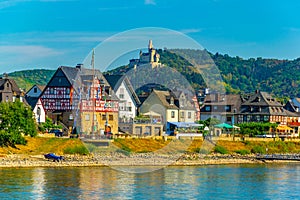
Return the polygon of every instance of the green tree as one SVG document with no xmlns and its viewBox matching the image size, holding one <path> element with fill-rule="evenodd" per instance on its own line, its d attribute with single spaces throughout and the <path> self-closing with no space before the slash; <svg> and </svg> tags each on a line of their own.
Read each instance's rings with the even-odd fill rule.
<svg viewBox="0 0 300 200">
<path fill-rule="evenodd" d="M 0 140 L 0 146 L 11 146 L 15 147 L 16 144 L 26 144 L 25 136 L 29 135 L 29 136 L 33 137 L 37 135 L 37 126 L 35 121 L 33 117 L 33 113 L 31 109 L 23 103 L 19 101 L 14 102 L 4 102 L 0 103 Z"/>
<path fill-rule="evenodd" d="M 260 135 L 268 133 L 271 129 L 276 129 L 277 125 L 278 124 L 266 122 L 265 123 L 259 122 L 250 122 L 246 123 L 241 123 L 237 125 L 240 127 L 240 133 L 243 134 L 248 134 L 249 136 L 253 136 Z"/>
</svg>

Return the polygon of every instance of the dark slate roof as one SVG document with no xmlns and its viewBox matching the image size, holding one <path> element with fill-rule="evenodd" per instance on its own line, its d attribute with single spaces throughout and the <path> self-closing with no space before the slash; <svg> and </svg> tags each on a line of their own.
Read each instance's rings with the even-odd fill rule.
<svg viewBox="0 0 300 200">
<path fill-rule="evenodd" d="M 205 98 L 204 102 L 200 109 L 202 113 L 203 112 L 213 112 L 211 111 L 205 111 L 205 107 L 206 105 L 215 106 L 219 106 L 217 111 L 213 111 L 216 112 L 224 112 L 223 110 L 225 105 L 231 106 L 231 111 L 225 112 L 226 113 L 230 113 L 239 112 L 241 106 L 242 100 L 242 99 L 241 95 L 235 94 L 226 94 L 228 95 L 222 94 L 209 94 L 211 95 L 206 95 Z"/>
<path fill-rule="evenodd" d="M 170 91 L 155 90 L 155 88 L 152 92 L 158 97 L 164 107 L 171 109 L 178 109 L 178 108 L 175 104 L 176 99 L 177 100 L 175 95 L 169 92 Z M 174 99 L 174 104 L 170 104 L 170 98 L 173 97 Z"/>
<path fill-rule="evenodd" d="M 127 77 L 128 76 L 122 75 L 104 75 L 105 79 L 109 82 L 110 85 L 116 93 L 117 90 L 120 86 L 123 80 L 130 93 L 136 104 L 137 105 L 141 104 L 140 100 L 135 91 L 131 83 Z"/>
<path fill-rule="evenodd" d="M 257 91 L 248 98 L 243 104 L 242 102 L 242 107 L 243 105 L 254 106 L 282 106 L 281 103 L 277 102 L 274 97 L 272 97 L 269 93 L 265 92 Z"/>
<path fill-rule="evenodd" d="M 11 84 L 12 88 L 12 92 L 16 92 L 17 95 L 21 95 L 22 92 L 19 88 L 14 79 L 10 78 L 0 78 L 0 88 L 1 88 L 0 90 L 2 90 L 2 89 L 4 85 L 7 81 Z"/>
<path fill-rule="evenodd" d="M 80 70 L 79 68 L 73 67 L 61 66 L 60 68 L 64 73 L 70 83 L 73 85 L 73 84 L 77 77 L 78 73 Z"/>
<path fill-rule="evenodd" d="M 121 83 L 124 79 L 125 76 L 121 75 L 104 75 L 104 76 L 114 90 L 115 91 L 117 90 Z"/>
<path fill-rule="evenodd" d="M 30 97 L 26 96 L 25 98 L 28 104 L 28 106 L 29 104 L 31 108 L 34 109 L 34 107 L 35 107 L 37 103 L 39 98 L 37 97 Z"/>
<path fill-rule="evenodd" d="M 286 110 L 293 112 L 300 112 L 300 110 L 298 109 L 300 109 L 297 105 L 296 106 L 292 100 L 289 100 L 284 107 Z"/>
</svg>

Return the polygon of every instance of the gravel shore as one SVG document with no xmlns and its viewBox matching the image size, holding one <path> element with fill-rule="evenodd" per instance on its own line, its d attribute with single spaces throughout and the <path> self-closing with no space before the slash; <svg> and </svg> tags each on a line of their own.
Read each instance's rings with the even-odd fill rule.
<svg viewBox="0 0 300 200">
<path fill-rule="evenodd" d="M 99 166 L 166 166 L 170 165 L 175 166 L 183 166 L 206 165 L 229 164 L 263 163 L 265 162 L 256 159 L 255 155 L 246 156 L 236 155 L 225 155 L 211 154 L 207 155 L 199 154 L 182 154 L 166 155 L 162 154 L 146 153 L 130 154 L 128 155 L 120 153 L 108 153 L 104 154 L 101 154 L 85 156 L 75 155 L 64 155 L 64 160 L 59 162 L 54 162 L 51 160 L 45 159 L 43 155 L 22 155 L 18 154 L 10 155 L 2 155 L 0 158 L 0 167 L 64 167 Z"/>
</svg>

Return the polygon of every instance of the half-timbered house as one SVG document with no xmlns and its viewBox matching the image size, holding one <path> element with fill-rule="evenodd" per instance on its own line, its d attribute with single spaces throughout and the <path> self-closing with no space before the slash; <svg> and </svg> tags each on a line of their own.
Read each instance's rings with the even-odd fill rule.
<svg viewBox="0 0 300 200">
<path fill-rule="evenodd" d="M 41 96 L 41 101 L 47 114 L 55 123 L 60 124 L 64 127 L 64 132 L 70 133 L 76 126 L 76 131 L 84 136 L 92 135 L 98 135 L 102 133 L 117 133 L 118 129 L 118 100 L 110 88 L 110 86 L 100 71 L 83 68 L 83 65 L 78 65 L 75 67 L 62 66 L 58 68 L 44 90 Z"/>
</svg>

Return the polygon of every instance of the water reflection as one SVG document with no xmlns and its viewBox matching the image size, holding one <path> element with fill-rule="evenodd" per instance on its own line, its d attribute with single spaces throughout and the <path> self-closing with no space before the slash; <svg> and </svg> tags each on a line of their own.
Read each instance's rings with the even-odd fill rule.
<svg viewBox="0 0 300 200">
<path fill-rule="evenodd" d="M 38 200 L 40 199 L 44 199 L 45 191 L 45 174 L 45 169 L 43 168 L 36 168 L 32 170 L 32 192 L 33 198 Z"/>
<path fill-rule="evenodd" d="M 300 194 L 298 190 L 300 183 L 300 164 L 285 164 L 283 165 L 238 165 L 216 166 L 174 167 L 169 167 L 146 173 L 126 173 L 106 167 L 76 168 L 56 168 L 0 169 L 0 199 L 205 199 L 209 198 L 218 199 L 270 199 L 297 198 Z"/>
</svg>

